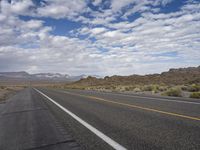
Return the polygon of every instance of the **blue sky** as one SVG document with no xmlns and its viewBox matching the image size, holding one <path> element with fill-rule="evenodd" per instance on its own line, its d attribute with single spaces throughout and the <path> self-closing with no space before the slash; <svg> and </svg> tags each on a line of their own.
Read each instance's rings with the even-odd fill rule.
<svg viewBox="0 0 200 150">
<path fill-rule="evenodd" d="M 1 0 L 0 5 L 0 71 L 19 71 L 24 70 L 32 73 L 45 72 L 52 72 L 67 73 L 73 75 L 85 74 L 108 75 L 112 75 L 116 74 L 121 75 L 159 73 L 167 70 L 171 68 L 194 66 L 200 65 L 200 0 L 102 0 L 61 0 L 57 1 L 53 0 Z"/>
</svg>

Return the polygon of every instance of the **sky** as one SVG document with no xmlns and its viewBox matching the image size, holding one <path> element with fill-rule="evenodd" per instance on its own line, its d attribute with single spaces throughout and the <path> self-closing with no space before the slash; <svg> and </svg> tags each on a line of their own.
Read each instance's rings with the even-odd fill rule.
<svg viewBox="0 0 200 150">
<path fill-rule="evenodd" d="M 106 75 L 122 75 L 158 73 L 166 71 L 170 68 L 174 68 L 194 66 L 200 65 L 200 0 L 0 0 L 0 72 L 9 71 L 26 71 L 30 73 L 49 72 L 66 73 L 72 75 L 80 75 L 80 74 L 105 76 Z"/>
</svg>

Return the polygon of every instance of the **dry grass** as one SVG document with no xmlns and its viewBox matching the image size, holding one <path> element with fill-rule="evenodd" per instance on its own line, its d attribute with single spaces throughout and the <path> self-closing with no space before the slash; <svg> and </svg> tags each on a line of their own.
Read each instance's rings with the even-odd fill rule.
<svg viewBox="0 0 200 150">
<path fill-rule="evenodd" d="M 190 94 L 190 98 L 196 98 L 200 99 L 200 92 L 194 92 Z"/>
<path fill-rule="evenodd" d="M 200 85 L 198 84 L 194 84 L 188 85 L 190 84 L 184 85 L 173 85 L 157 84 L 139 85 L 140 84 L 130 85 L 118 85 L 114 84 L 106 85 L 92 85 L 94 86 L 88 85 L 70 84 L 66 84 L 64 85 L 52 85 L 51 87 L 55 88 L 70 89 L 90 90 L 102 91 L 111 92 L 113 91 L 118 92 L 127 92 L 131 93 L 148 94 L 168 96 L 181 97 L 187 97 L 194 98 L 198 98 L 198 94 L 200 91 L 199 89 Z"/>
<path fill-rule="evenodd" d="M 26 87 L 24 86 L 7 86 L 3 85 L 5 86 L 0 86 L 0 101 L 4 101 L 9 98 L 9 97 L 13 95 L 18 91 L 23 89 L 24 88 Z"/>
<path fill-rule="evenodd" d="M 182 86 L 182 90 L 184 91 L 193 92 L 199 92 L 200 90 L 200 85 L 196 84 L 191 84 L 193 85 L 186 85 Z"/>
<path fill-rule="evenodd" d="M 181 97 L 182 96 L 181 91 L 181 89 L 176 87 L 174 87 L 167 90 L 167 91 L 162 94 L 163 95 L 168 96 Z"/>
</svg>

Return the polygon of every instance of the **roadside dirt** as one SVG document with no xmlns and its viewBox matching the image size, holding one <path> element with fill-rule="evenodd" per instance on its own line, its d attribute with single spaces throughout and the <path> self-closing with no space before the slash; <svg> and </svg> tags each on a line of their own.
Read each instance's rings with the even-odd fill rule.
<svg viewBox="0 0 200 150">
<path fill-rule="evenodd" d="M 7 98 L 8 100 L 8 98 L 16 93 L 24 88 L 25 87 L 19 86 L 20 87 L 16 86 L 0 86 L 0 103 L 4 102 L 4 100 L 5 102 Z"/>
</svg>

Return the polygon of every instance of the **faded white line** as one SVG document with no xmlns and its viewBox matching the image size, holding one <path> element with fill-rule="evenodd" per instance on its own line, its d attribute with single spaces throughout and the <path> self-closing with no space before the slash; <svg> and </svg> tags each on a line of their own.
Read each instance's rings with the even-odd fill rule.
<svg viewBox="0 0 200 150">
<path fill-rule="evenodd" d="M 36 91 L 45 97 L 50 101 L 60 108 L 61 109 L 72 117 L 88 129 L 104 141 L 112 147 L 117 150 L 125 150 L 127 149 L 115 141 L 111 139 L 111 138 L 107 136 L 97 129 L 89 124 L 90 123 L 85 122 L 84 120 L 80 118 L 76 115 L 70 111 L 63 107 L 63 106 L 56 102 L 51 98 L 46 95 L 40 91 L 34 88 Z"/>
</svg>

